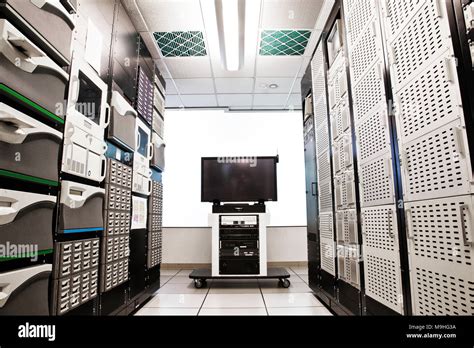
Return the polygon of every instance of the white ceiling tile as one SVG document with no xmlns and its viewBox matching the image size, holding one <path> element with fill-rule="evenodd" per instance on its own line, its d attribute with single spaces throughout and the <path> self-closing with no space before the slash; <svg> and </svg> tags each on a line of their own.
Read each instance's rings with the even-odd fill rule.
<svg viewBox="0 0 474 348">
<path fill-rule="evenodd" d="M 185 107 L 218 107 L 216 97 L 215 95 L 182 95 L 181 98 L 183 102 Z"/>
<path fill-rule="evenodd" d="M 165 79 L 166 85 L 166 95 L 174 95 L 178 94 L 177 90 L 176 89 L 172 79 Z"/>
<path fill-rule="evenodd" d="M 180 95 L 187 94 L 214 94 L 215 92 L 214 86 L 214 82 L 212 78 L 198 78 L 194 79 L 174 79 L 178 90 Z"/>
<path fill-rule="evenodd" d="M 226 94 L 233 93 L 252 93 L 254 85 L 254 78 L 215 78 L 216 89 L 217 93 L 222 93 Z"/>
<path fill-rule="evenodd" d="M 261 29 L 313 29 L 324 1 L 325 0 L 264 0 L 262 20 Z"/>
<path fill-rule="evenodd" d="M 286 107 L 286 103 L 288 96 L 288 94 L 255 94 L 254 97 L 254 106 L 278 106 L 282 108 Z"/>
<path fill-rule="evenodd" d="M 185 78 L 208 78 L 212 77 L 212 73 L 210 63 L 208 57 L 172 57 L 168 58 L 164 58 L 163 60 L 168 68 L 172 77 L 176 79 Z"/>
<path fill-rule="evenodd" d="M 247 107 L 247 108 L 251 107 L 253 98 L 252 94 L 218 94 L 217 97 L 219 106 L 226 107 Z"/>
<path fill-rule="evenodd" d="M 147 24 L 149 30 L 153 32 L 166 31 L 180 31 L 203 30 L 203 19 L 202 21 L 200 2 L 197 0 L 136 0 L 139 9 Z"/>
<path fill-rule="evenodd" d="M 166 98 L 166 107 L 169 108 L 175 108 L 182 107 L 182 103 L 178 95 L 167 95 Z"/>
<path fill-rule="evenodd" d="M 282 94 L 286 93 L 289 94 L 291 90 L 293 84 L 295 80 L 294 78 L 287 78 L 265 77 L 263 78 L 256 78 L 255 87 L 254 92 L 258 94 Z M 277 84 L 279 87 L 274 89 L 267 87 L 272 84 Z"/>
<path fill-rule="evenodd" d="M 304 58 L 300 56 L 279 56 L 275 57 L 271 56 L 260 56 L 260 54 L 257 58 L 257 62 L 256 77 L 295 77 L 299 71 L 301 64 Z"/>
</svg>

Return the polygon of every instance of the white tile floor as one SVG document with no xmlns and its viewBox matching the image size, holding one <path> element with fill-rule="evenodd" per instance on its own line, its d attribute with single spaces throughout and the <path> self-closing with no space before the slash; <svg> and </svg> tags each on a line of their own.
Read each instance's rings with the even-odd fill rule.
<svg viewBox="0 0 474 348">
<path fill-rule="evenodd" d="M 241 315 L 277 315 L 282 316 L 299 315 L 332 315 L 312 293 L 308 285 L 308 272 L 306 268 L 299 267 L 295 268 L 287 268 L 290 274 L 291 287 L 286 289 L 277 286 L 278 280 L 219 280 L 209 281 L 206 289 L 195 289 L 193 282 L 188 276 L 191 270 L 162 270 L 161 275 L 162 287 L 144 307 L 138 311 L 136 315 L 152 316 L 157 315 L 219 316 L 224 315 L 236 316 Z"/>
</svg>

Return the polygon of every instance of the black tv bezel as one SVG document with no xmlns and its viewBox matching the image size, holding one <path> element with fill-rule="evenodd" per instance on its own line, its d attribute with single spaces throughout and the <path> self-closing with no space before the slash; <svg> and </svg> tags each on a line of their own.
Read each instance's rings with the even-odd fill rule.
<svg viewBox="0 0 474 348">
<path fill-rule="evenodd" d="M 250 201 L 234 200 L 218 201 L 220 200 L 203 200 L 204 192 L 203 188 L 204 182 L 204 177 L 203 173 L 204 169 L 204 161 L 217 161 L 218 159 L 227 156 L 223 156 L 219 157 L 202 157 L 201 160 L 201 202 L 206 203 L 233 203 L 248 202 L 252 203 L 259 202 L 257 203 L 266 202 L 278 202 L 278 189 L 277 191 L 278 183 L 278 178 L 277 165 L 279 162 L 279 156 L 257 156 L 257 161 L 261 159 L 265 160 L 270 159 L 274 160 L 274 168 L 275 174 L 274 191 L 275 195 L 270 199 L 263 199 L 263 198 Z M 226 157 L 245 158 L 254 157 L 256 156 L 228 156 Z"/>
</svg>

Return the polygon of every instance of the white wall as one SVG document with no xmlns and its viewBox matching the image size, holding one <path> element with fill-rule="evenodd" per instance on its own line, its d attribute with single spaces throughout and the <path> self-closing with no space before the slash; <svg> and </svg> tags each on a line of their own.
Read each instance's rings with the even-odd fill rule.
<svg viewBox="0 0 474 348">
<path fill-rule="evenodd" d="M 163 264 L 211 264 L 211 228 L 163 228 L 163 256 L 162 260 Z M 307 261 L 307 231 L 306 227 L 270 227 L 267 231 L 267 249 L 268 253 L 267 258 L 269 262 L 303 262 Z"/>
<path fill-rule="evenodd" d="M 273 156 L 279 153 L 280 159 L 278 166 L 278 202 L 267 203 L 267 207 L 271 217 L 270 226 L 306 226 L 304 155 L 303 132 L 300 112 L 274 112 L 228 113 L 221 110 L 198 110 L 184 111 L 167 111 L 165 119 L 166 159 L 166 170 L 163 177 L 164 191 L 164 202 L 163 225 L 167 227 L 208 227 L 208 215 L 211 211 L 211 204 L 201 202 L 201 157 L 238 156 Z"/>
</svg>

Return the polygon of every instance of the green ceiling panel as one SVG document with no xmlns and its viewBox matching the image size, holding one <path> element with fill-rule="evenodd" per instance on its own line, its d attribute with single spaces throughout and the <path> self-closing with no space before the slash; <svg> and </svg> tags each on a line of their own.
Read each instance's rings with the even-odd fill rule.
<svg viewBox="0 0 474 348">
<path fill-rule="evenodd" d="M 260 55 L 265 56 L 298 56 L 303 55 L 312 32 L 308 30 L 265 30 L 261 32 Z"/>
<path fill-rule="evenodd" d="M 154 35 L 156 41 L 164 57 L 193 57 L 206 56 L 206 49 L 202 31 L 177 31 L 175 32 L 155 32 Z"/>
</svg>

